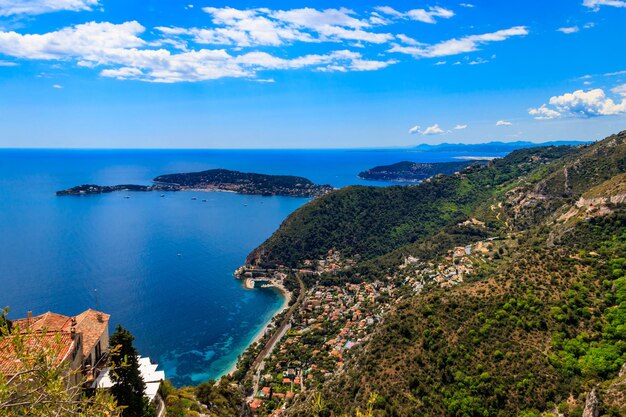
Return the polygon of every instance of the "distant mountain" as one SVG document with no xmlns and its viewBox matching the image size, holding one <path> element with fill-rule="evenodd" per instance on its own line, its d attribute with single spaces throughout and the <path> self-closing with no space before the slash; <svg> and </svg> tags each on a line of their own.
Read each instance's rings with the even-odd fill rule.
<svg viewBox="0 0 626 417">
<path fill-rule="evenodd" d="M 461 150 L 476 151 L 503 152 L 511 152 L 515 150 L 520 149 L 549 146 L 575 146 L 593 143 L 589 141 L 555 141 L 538 143 L 526 141 L 504 142 L 495 141 L 491 142 L 474 144 L 466 144 L 460 143 L 456 144 L 450 143 L 443 143 L 435 145 L 423 144 L 418 145 L 414 149 L 427 152 L 432 151 L 463 151 Z"/>
</svg>

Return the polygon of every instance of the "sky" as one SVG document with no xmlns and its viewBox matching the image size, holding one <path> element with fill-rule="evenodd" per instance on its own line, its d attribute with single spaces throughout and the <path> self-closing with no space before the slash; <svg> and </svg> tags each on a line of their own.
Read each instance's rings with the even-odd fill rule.
<svg viewBox="0 0 626 417">
<path fill-rule="evenodd" d="M 456 1 L 332 0 L 199 1 L 193 0 L 0 0 L 0 148 L 342 148 L 409 147 L 424 143 L 478 143 L 496 141 L 596 140 L 626 129 L 626 57 L 623 32 L 626 25 L 626 0 L 528 0 L 524 1 L 470 0 L 465 4 Z"/>
</svg>

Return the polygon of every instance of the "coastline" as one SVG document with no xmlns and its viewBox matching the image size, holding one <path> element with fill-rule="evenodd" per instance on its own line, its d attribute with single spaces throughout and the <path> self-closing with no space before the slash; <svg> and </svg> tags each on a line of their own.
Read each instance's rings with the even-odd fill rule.
<svg viewBox="0 0 626 417">
<path fill-rule="evenodd" d="M 242 353 L 252 345 L 260 341 L 266 333 L 273 321 L 275 317 L 279 315 L 288 309 L 293 296 L 291 292 L 289 291 L 282 285 L 274 285 L 265 288 L 270 288 L 280 293 L 283 298 L 283 302 L 279 309 L 275 312 L 267 322 L 256 334 L 250 341 L 242 352 Z M 236 371 L 239 360 L 237 359 L 218 379 L 218 380 L 225 376 L 231 376 Z M 256 288 L 250 288 L 244 284 L 245 289 L 253 290 Z"/>
</svg>

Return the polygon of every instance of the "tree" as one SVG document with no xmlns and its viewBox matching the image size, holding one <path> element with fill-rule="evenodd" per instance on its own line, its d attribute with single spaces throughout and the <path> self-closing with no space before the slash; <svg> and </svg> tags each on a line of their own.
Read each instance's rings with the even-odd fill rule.
<svg viewBox="0 0 626 417">
<path fill-rule="evenodd" d="M 124 407 L 122 414 L 123 417 L 147 417 L 155 414 L 153 406 L 152 408 L 144 394 L 146 387 L 139 370 L 138 355 L 136 350 L 133 345 L 134 337 L 129 331 L 118 325 L 115 332 L 110 339 L 110 344 L 111 350 L 110 359 L 111 379 L 113 383 L 111 392 L 119 405 Z"/>
<path fill-rule="evenodd" d="M 114 399 L 109 394 L 98 390 L 91 398 L 84 394 L 80 384 L 76 383 L 79 370 L 72 370 L 67 362 L 57 363 L 61 347 L 60 338 L 46 332 L 34 332 L 29 329 L 20 329 L 18 325 L 10 327 L 10 322 L 4 318 L 7 311 L 0 315 L 0 360 L 17 362 L 21 365 L 8 373 L 4 373 L 0 369 L 0 415 L 4 417 L 21 417 L 25 416 L 38 417 L 56 416 L 61 417 L 120 417 L 121 409 L 117 407 Z"/>
</svg>

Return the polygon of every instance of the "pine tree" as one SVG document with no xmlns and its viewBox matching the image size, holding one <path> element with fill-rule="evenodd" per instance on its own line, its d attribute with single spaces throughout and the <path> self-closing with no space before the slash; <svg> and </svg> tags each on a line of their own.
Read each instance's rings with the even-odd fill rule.
<svg viewBox="0 0 626 417">
<path fill-rule="evenodd" d="M 149 406 L 148 401 L 144 394 L 146 387 L 139 370 L 138 355 L 136 350 L 133 345 L 134 337 L 129 331 L 118 325 L 115 332 L 110 339 L 111 354 L 110 355 L 111 379 L 114 384 L 110 391 L 117 400 L 118 405 L 125 407 L 123 411 L 123 417 L 145 417 L 154 414 L 152 407 Z"/>
</svg>

